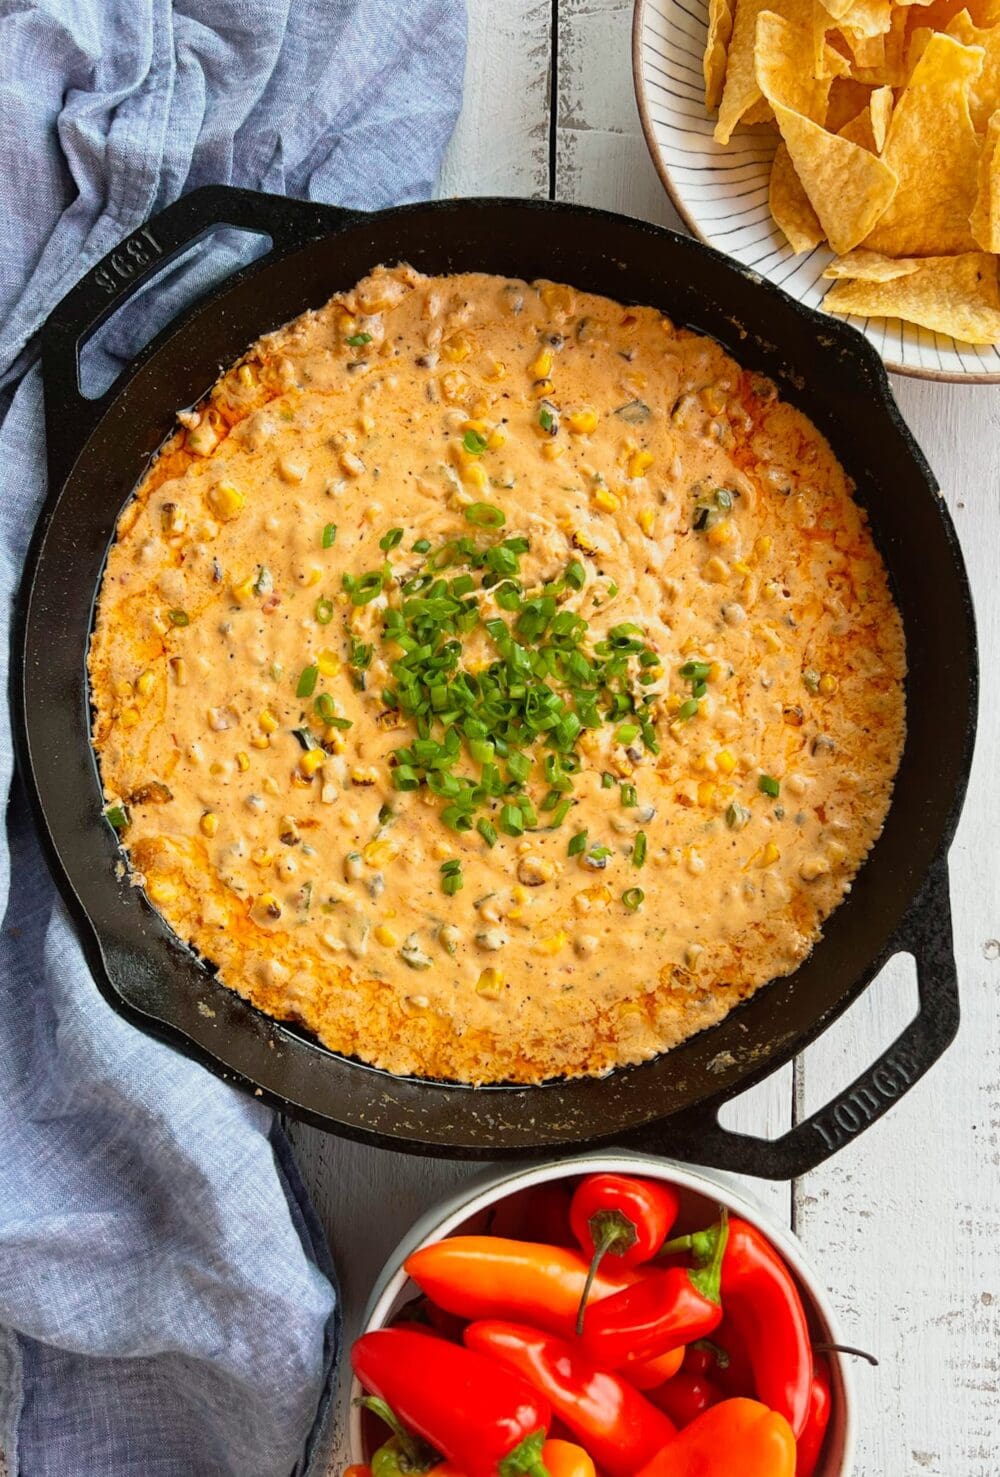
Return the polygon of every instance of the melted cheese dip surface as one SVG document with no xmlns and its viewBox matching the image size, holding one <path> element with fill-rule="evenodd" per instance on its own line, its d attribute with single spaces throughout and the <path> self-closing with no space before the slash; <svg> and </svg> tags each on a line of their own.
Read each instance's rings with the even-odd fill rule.
<svg viewBox="0 0 1000 1477">
<path fill-rule="evenodd" d="M 182 422 L 122 515 L 102 586 L 90 660 L 97 749 L 107 798 L 138 882 L 180 937 L 218 966 L 221 979 L 272 1016 L 302 1022 L 330 1047 L 392 1071 L 480 1082 L 594 1074 L 649 1058 L 722 1018 L 739 1000 L 803 961 L 882 827 L 904 736 L 904 641 L 884 569 L 845 475 L 820 433 L 761 377 L 744 372 L 711 340 L 677 329 L 654 309 L 630 308 L 559 285 L 467 275 L 432 280 L 402 268 L 378 270 L 352 290 L 259 343 Z M 498 822 L 508 794 L 474 808 L 498 838 L 450 829 L 440 818 L 448 797 L 394 787 L 395 751 L 413 743 L 415 725 L 386 704 L 400 650 L 383 639 L 383 620 L 437 550 L 462 537 L 483 550 L 508 538 L 528 540 L 516 574 L 526 600 L 554 581 L 558 607 L 585 620 L 584 653 L 630 622 L 653 657 L 629 656 L 630 684 L 655 736 L 653 753 L 618 716 L 580 734 L 568 813 L 554 829 L 543 740 L 523 746 L 531 767 L 522 783 L 497 764 L 514 797 L 529 796 L 525 834 L 509 836 Z M 473 569 L 480 623 L 462 636 L 461 667 L 476 673 L 500 658 L 482 622 L 517 617 L 500 609 Z M 360 606 L 342 584 L 389 565 L 384 589 Z M 502 529 L 470 522 L 466 509 L 483 502 L 504 512 Z M 480 770 L 463 748 L 453 772 L 475 779 Z M 391 529 L 403 530 L 395 548 L 379 548 Z M 466 574 L 461 561 L 434 577 Z"/>
</svg>

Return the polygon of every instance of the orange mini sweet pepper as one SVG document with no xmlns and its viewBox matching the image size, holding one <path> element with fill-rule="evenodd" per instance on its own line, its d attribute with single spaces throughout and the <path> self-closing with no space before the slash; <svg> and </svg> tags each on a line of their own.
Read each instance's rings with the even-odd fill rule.
<svg viewBox="0 0 1000 1477">
<path fill-rule="evenodd" d="M 693 1421 L 642 1468 L 639 1477 L 735 1477 L 795 1477 L 796 1443 L 791 1427 L 784 1417 L 756 1401 L 736 1397 L 715 1405 Z"/>
</svg>

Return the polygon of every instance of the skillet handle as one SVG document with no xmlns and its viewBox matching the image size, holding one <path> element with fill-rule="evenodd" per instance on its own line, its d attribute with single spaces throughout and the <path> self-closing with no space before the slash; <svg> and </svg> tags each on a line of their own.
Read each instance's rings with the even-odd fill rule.
<svg viewBox="0 0 1000 1477">
<path fill-rule="evenodd" d="M 723 1128 L 717 1119 L 718 1104 L 697 1107 L 671 1116 L 659 1128 L 628 1136 L 629 1144 L 654 1152 L 677 1155 L 710 1167 L 772 1179 L 793 1179 L 815 1168 L 872 1125 L 939 1059 L 956 1035 L 960 1016 L 959 991 L 954 953 L 947 862 L 943 856 L 934 863 L 924 885 L 881 962 L 900 952 L 912 952 L 916 964 L 919 999 L 918 1014 L 879 1058 L 835 1098 L 772 1142 Z"/>
<path fill-rule="evenodd" d="M 265 260 L 279 257 L 357 217 L 356 211 L 224 186 L 205 186 L 182 197 L 135 230 L 84 275 L 53 310 L 41 332 L 41 353 L 46 410 L 50 487 L 64 479 L 78 453 L 117 392 L 117 383 L 100 397 L 89 399 L 81 393 L 79 374 L 80 355 L 88 339 L 110 316 L 179 254 L 215 228 L 229 226 L 268 235 L 274 243 Z M 140 363 L 152 346 L 147 346 L 133 362 Z"/>
</svg>

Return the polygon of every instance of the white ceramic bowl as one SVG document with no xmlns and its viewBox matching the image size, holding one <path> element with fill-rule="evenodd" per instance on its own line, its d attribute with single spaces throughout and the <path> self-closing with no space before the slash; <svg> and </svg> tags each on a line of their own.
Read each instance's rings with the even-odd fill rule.
<svg viewBox="0 0 1000 1477">
<path fill-rule="evenodd" d="M 419 1248 L 474 1226 L 483 1230 L 488 1209 L 511 1194 L 537 1184 L 599 1171 L 637 1173 L 671 1183 L 681 1191 L 680 1224 L 703 1227 L 711 1222 L 719 1203 L 762 1229 L 795 1273 L 819 1342 L 840 1344 L 844 1342 L 823 1288 L 807 1262 L 803 1248 L 794 1236 L 772 1223 L 765 1213 L 725 1176 L 714 1171 L 694 1169 L 669 1160 L 623 1151 L 608 1151 L 527 1166 L 493 1168 L 464 1182 L 453 1194 L 425 1213 L 414 1225 L 386 1263 L 373 1288 L 363 1320 L 365 1332 L 387 1325 L 399 1307 L 419 1293 L 402 1268 L 405 1260 Z M 854 1400 L 850 1372 L 844 1358 L 832 1354 L 833 1398 L 831 1424 L 823 1460 L 815 1477 L 849 1477 L 853 1470 L 855 1443 Z M 351 1462 L 365 1460 L 360 1412 L 352 1398 L 350 1421 Z M 356 1381 L 351 1396 L 361 1393 Z"/>
<path fill-rule="evenodd" d="M 705 115 L 702 64 L 707 28 L 707 0 L 635 0 L 632 46 L 635 91 L 644 133 L 655 166 L 681 217 L 693 234 L 779 285 L 794 298 L 817 309 L 831 283 L 820 275 L 834 255 L 825 245 L 795 256 L 767 207 L 770 167 L 776 144 L 775 134 L 762 128 L 737 128 L 728 147 L 718 146 L 713 137 L 714 119 Z M 1000 383 L 1000 346 L 970 346 L 948 336 L 890 319 L 852 317 L 847 320 L 866 334 L 890 370 L 916 377 L 968 383 Z"/>
</svg>

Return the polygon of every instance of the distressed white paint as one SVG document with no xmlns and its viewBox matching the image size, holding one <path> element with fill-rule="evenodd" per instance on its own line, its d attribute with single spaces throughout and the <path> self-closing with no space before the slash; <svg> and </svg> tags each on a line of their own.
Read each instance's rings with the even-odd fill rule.
<svg viewBox="0 0 1000 1477">
<path fill-rule="evenodd" d="M 952 857 L 952 893 L 964 1012 L 962 1033 L 941 1064 L 880 1123 L 822 1168 L 790 1187 L 750 1185 L 779 1218 L 792 1220 L 828 1285 L 846 1328 L 883 1360 L 878 1372 L 859 1367 L 861 1437 L 856 1477 L 999 1477 L 1000 1464 L 1000 1035 L 996 999 L 1000 977 L 1000 723 L 1000 392 L 898 380 L 894 385 L 902 409 L 932 462 L 958 523 L 977 597 L 985 694 L 970 798 Z M 560 0 L 556 195 L 676 225 L 642 142 L 631 87 L 628 0 Z M 548 193 L 550 22 L 549 0 L 469 0 L 471 38 L 464 110 L 444 168 L 442 193 Z M 341 1273 L 349 1324 L 357 1317 L 378 1267 L 421 1208 L 473 1171 L 467 1166 L 368 1150 L 298 1127 L 295 1138 Z M 904 1022 L 913 1007 L 912 971 L 900 960 L 798 1064 L 795 1091 L 788 1069 L 727 1109 L 724 1123 L 773 1135 L 843 1087 Z"/>
</svg>

